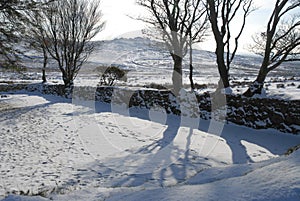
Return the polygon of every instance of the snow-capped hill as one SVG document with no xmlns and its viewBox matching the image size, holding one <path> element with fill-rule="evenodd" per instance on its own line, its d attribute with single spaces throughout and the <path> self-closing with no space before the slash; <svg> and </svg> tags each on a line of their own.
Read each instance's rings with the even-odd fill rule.
<svg viewBox="0 0 300 201">
<path fill-rule="evenodd" d="M 132 50 L 136 49 L 141 50 L 141 49 L 146 50 L 148 50 L 155 46 L 157 47 L 160 46 L 160 49 L 163 49 L 163 44 L 149 39 L 150 38 L 135 37 L 137 38 L 119 38 L 108 41 L 104 41 L 104 44 L 110 48 L 117 47 L 117 49 L 134 49 Z M 159 49 L 158 47 L 157 49 Z"/>
<path fill-rule="evenodd" d="M 118 38 L 113 40 L 101 41 L 93 41 L 95 47 L 94 51 L 90 56 L 87 63 L 83 65 L 75 82 L 80 85 L 97 85 L 99 78 L 98 67 L 103 68 L 113 65 L 129 71 L 127 75 L 127 82 L 122 84 L 129 86 L 142 86 L 154 84 L 169 86 L 172 82 L 172 78 L 173 62 L 170 54 L 163 43 L 151 40 L 150 38 L 137 37 L 135 38 Z M 276 94 L 282 97 L 290 99 L 298 99 L 299 89 L 300 72 L 299 63 L 285 63 L 270 73 L 266 81 L 266 86 L 267 94 Z M 257 56 L 241 55 L 236 55 L 230 69 L 230 79 L 234 88 L 234 93 L 243 93 L 249 83 L 255 80 L 261 64 L 261 58 Z M 209 51 L 193 49 L 193 65 L 194 69 L 193 78 L 195 83 L 202 85 L 216 85 L 219 79 L 215 53 Z M 28 67 L 28 71 L 20 75 L 5 73 L 0 72 L 0 78 L 4 79 L 33 80 L 41 80 L 41 70 L 43 67 L 43 59 L 41 54 L 35 54 L 28 50 L 30 55 L 22 59 L 23 63 Z M 47 67 L 47 74 L 48 80 L 52 80 L 55 82 L 62 82 L 61 77 L 61 73 L 55 60 L 49 58 L 49 63 Z M 189 55 L 186 55 L 183 64 L 183 81 L 185 85 L 189 85 Z"/>
</svg>

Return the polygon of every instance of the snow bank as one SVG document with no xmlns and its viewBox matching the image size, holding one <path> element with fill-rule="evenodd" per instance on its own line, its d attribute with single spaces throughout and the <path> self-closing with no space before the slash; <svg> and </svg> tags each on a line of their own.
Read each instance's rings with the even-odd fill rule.
<svg viewBox="0 0 300 201">
<path fill-rule="evenodd" d="M 127 201 L 140 200 L 191 200 L 195 201 L 199 200 L 208 201 L 221 200 L 250 201 L 280 201 L 284 200 L 295 201 L 300 199 L 300 171 L 299 167 L 300 163 L 300 151 L 288 157 L 283 157 L 259 164 L 253 164 L 242 166 L 233 166 L 225 168 L 213 168 L 206 171 L 205 170 L 193 178 L 185 184 L 176 187 L 164 188 L 148 189 L 136 192 L 117 193 L 106 200 L 110 201 L 121 200 Z"/>
</svg>

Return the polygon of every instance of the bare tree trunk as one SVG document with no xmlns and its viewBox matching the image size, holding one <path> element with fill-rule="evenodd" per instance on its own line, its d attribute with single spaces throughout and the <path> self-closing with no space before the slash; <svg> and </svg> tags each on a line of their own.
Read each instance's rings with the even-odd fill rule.
<svg viewBox="0 0 300 201">
<path fill-rule="evenodd" d="M 73 80 L 68 77 L 63 77 L 63 80 L 66 88 L 69 88 L 73 86 Z"/>
<path fill-rule="evenodd" d="M 46 83 L 47 81 L 46 77 L 45 68 L 43 68 L 42 73 L 42 83 Z"/>
<path fill-rule="evenodd" d="M 190 41 L 189 46 L 190 50 L 189 55 L 190 53 L 190 71 L 189 78 L 192 92 L 193 91 L 195 90 L 195 87 L 193 79 L 193 57 L 192 53 L 193 55 L 192 42 L 192 37 L 190 32 Z"/>
<path fill-rule="evenodd" d="M 223 65 L 222 64 L 218 64 L 218 67 L 220 68 L 218 68 L 220 76 L 220 80 L 222 83 L 223 84 L 219 84 L 219 87 L 223 88 L 227 88 L 230 87 L 228 73 L 226 69 L 222 67 L 219 67 Z"/>
<path fill-rule="evenodd" d="M 219 88 L 226 88 L 230 87 L 229 80 L 229 76 L 226 64 L 225 65 L 224 54 L 224 48 L 217 47 L 216 51 L 217 61 L 218 69 L 220 77 L 220 81 L 223 83 L 219 83 L 218 89 Z"/>
<path fill-rule="evenodd" d="M 220 80 L 222 83 L 219 82 L 219 84 L 218 88 L 226 88 L 230 86 L 229 83 L 228 72 L 227 67 L 225 63 L 224 54 L 224 48 L 223 37 L 220 32 L 218 26 L 218 17 L 217 13 L 215 9 L 215 5 L 213 1 L 208 1 L 209 4 L 210 20 L 212 27 L 212 29 L 216 43 L 216 49 L 215 53 L 217 58 L 217 62 L 219 74 L 220 76 Z"/>
<path fill-rule="evenodd" d="M 42 75 L 42 82 L 45 83 L 47 82 L 46 75 L 46 69 L 48 61 L 48 56 L 46 50 L 46 48 L 44 47 L 42 47 L 43 51 L 44 60 L 43 64 Z"/>
<path fill-rule="evenodd" d="M 190 67 L 190 73 L 189 77 L 190 81 L 191 89 L 193 92 L 195 89 L 195 85 L 193 79 L 193 66 L 191 62 Z"/>
<path fill-rule="evenodd" d="M 262 67 L 258 74 L 258 75 L 255 81 L 251 84 L 247 90 L 243 95 L 247 97 L 251 97 L 255 95 L 256 94 L 261 94 L 262 92 L 262 91 L 264 84 L 266 78 L 268 73 L 268 70 L 265 70 L 267 69 Z"/>
<path fill-rule="evenodd" d="M 74 84 L 73 82 L 73 78 L 69 75 L 68 75 L 65 73 L 63 73 L 64 89 L 64 93 L 66 98 L 71 98 L 71 96 L 73 89 Z"/>
<path fill-rule="evenodd" d="M 62 70 L 62 77 L 65 87 L 67 88 L 71 86 L 71 80 L 68 75 L 66 71 L 64 70 Z"/>
<path fill-rule="evenodd" d="M 182 64 L 183 60 L 182 57 L 179 56 L 175 54 L 172 54 L 172 56 L 174 63 L 173 73 L 172 78 L 174 94 L 177 95 L 178 95 L 180 90 L 181 90 L 183 86 L 182 71 Z"/>
</svg>

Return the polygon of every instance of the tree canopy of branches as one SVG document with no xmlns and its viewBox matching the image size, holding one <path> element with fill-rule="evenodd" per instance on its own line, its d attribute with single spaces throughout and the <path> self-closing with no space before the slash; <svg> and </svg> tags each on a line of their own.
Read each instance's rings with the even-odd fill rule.
<svg viewBox="0 0 300 201">
<path fill-rule="evenodd" d="M 34 9 L 39 3 L 38 1 L 30 0 L 0 0 L 0 54 L 1 66 L 12 65 L 16 65 L 18 59 L 18 55 L 22 53 L 19 49 L 18 46 L 27 23 L 28 23 L 28 19 L 25 13 Z"/>
<path fill-rule="evenodd" d="M 254 43 L 250 48 L 251 51 L 263 57 L 263 60 L 257 77 L 253 84 L 249 88 L 244 94 L 246 96 L 252 96 L 256 94 L 261 94 L 264 82 L 269 72 L 273 70 L 285 62 L 300 61 L 300 18 L 299 14 L 300 8 L 300 0 L 277 0 L 273 10 L 268 22 L 267 27 L 265 32 L 260 33 L 253 37 Z M 297 10 L 299 12 L 296 14 L 292 14 L 287 18 L 284 17 L 291 13 Z"/>
<path fill-rule="evenodd" d="M 253 0 L 207 0 L 207 9 L 212 30 L 215 39 L 216 45 L 216 53 L 218 69 L 220 76 L 219 88 L 223 88 L 222 87 L 226 88 L 230 86 L 229 81 L 229 74 L 230 66 L 236 54 L 238 47 L 238 43 L 246 24 L 246 19 L 249 14 L 253 11 Z M 242 22 L 237 34 L 234 38 L 233 36 L 232 31 L 232 26 L 237 18 L 241 18 Z M 237 15 L 238 12 L 242 12 L 242 17 Z"/>
<path fill-rule="evenodd" d="M 41 28 L 43 40 L 45 46 L 50 56 L 57 61 L 59 68 L 62 73 L 62 77 L 66 88 L 70 88 L 73 84 L 73 82 L 82 66 L 86 61 L 94 48 L 93 43 L 90 42 L 92 38 L 102 30 L 104 24 L 101 20 L 101 12 L 99 9 L 99 1 L 95 0 L 91 1 L 87 0 L 64 0 L 62 1 L 55 1 L 49 4 L 43 13 L 42 17 L 43 21 Z"/>
<path fill-rule="evenodd" d="M 142 19 L 142 20 L 150 25 L 154 29 L 154 33 L 159 33 L 159 38 L 164 41 L 172 58 L 174 63 L 172 79 L 174 91 L 176 95 L 182 87 L 182 72 L 183 58 L 187 53 L 190 43 L 200 42 L 208 29 L 207 24 L 206 9 L 201 0 L 137 0 L 137 3 L 147 9 L 151 15 L 151 17 L 147 19 L 146 18 Z"/>
</svg>

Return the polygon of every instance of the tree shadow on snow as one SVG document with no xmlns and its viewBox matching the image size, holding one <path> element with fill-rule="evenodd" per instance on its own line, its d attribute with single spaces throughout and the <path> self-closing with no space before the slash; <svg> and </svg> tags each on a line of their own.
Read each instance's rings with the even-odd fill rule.
<svg viewBox="0 0 300 201">
<path fill-rule="evenodd" d="M 193 128 L 187 128 L 183 131 L 180 131 L 185 135 L 179 140 L 175 139 L 181 134 L 178 134 L 182 124 L 181 117 L 173 115 L 166 115 L 166 129 L 163 131 L 161 139 L 159 139 L 139 148 L 127 150 L 123 155 L 97 160 L 94 163 L 86 165 L 90 171 L 83 172 L 80 176 L 80 181 L 95 180 L 97 177 L 101 182 L 100 186 L 111 187 L 121 187 L 126 186 L 130 187 L 143 185 L 147 183 L 152 183 L 161 186 L 173 185 L 184 181 L 198 172 L 209 167 L 207 163 L 207 159 L 197 157 L 197 153 L 191 149 L 192 138 L 193 134 Z M 132 108 L 127 115 L 145 120 L 151 120 L 148 110 Z M 95 110 L 97 113 L 108 112 L 108 104 L 96 104 L 96 108 Z M 119 110 L 113 112 L 119 112 L 119 114 L 124 115 L 124 111 Z M 184 145 L 177 142 L 181 140 L 185 141 Z M 64 185 L 67 185 L 73 182 L 72 180 Z M 77 185 L 81 185 L 79 182 Z"/>
<path fill-rule="evenodd" d="M 28 105 L 21 106 L 15 105 L 12 103 L 11 105 L 7 105 L 7 108 L 0 110 L 0 120 L 9 120 L 8 125 L 9 126 L 14 125 L 18 125 L 13 123 L 15 120 L 17 124 L 18 118 L 19 118 L 28 113 L 32 111 L 37 111 L 36 115 L 39 114 L 44 117 L 48 116 L 46 115 L 48 114 L 43 113 L 43 109 L 55 104 L 64 102 L 65 103 L 71 103 L 71 100 L 68 100 L 63 98 L 50 95 L 42 95 L 38 93 L 30 93 L 18 92 L 20 93 L 14 92 L 16 93 L 4 93 L 11 99 L 12 99 L 16 98 L 12 95 L 21 95 L 25 94 L 24 96 L 32 97 L 35 96 L 39 96 L 45 99 L 45 103 L 28 103 Z M 4 104 L 2 103 L 0 99 L 0 104 Z"/>
<path fill-rule="evenodd" d="M 289 134 L 284 134 L 276 130 L 272 129 L 264 129 L 258 130 L 250 128 L 243 126 L 236 125 L 231 123 L 225 123 L 221 133 L 209 133 L 219 136 L 225 140 L 230 149 L 232 153 L 232 162 L 235 164 L 242 164 L 254 162 L 249 153 L 251 150 L 251 146 L 255 149 L 259 150 L 259 153 L 254 154 L 258 157 L 265 154 L 269 152 L 274 155 L 282 155 L 286 152 L 288 148 L 296 145 L 300 143 L 300 139 L 293 135 Z M 208 128 L 211 121 L 205 121 L 200 122 L 199 130 L 206 132 L 208 132 Z M 248 143 L 248 147 L 244 146 Z"/>
<path fill-rule="evenodd" d="M 79 173 L 79 182 L 70 181 L 66 182 L 65 185 L 81 185 L 80 182 L 99 180 L 101 186 L 112 187 L 131 186 L 140 186 L 148 183 L 157 184 L 161 186 L 173 185 L 182 182 L 209 167 L 211 166 L 207 163 L 208 158 L 199 157 L 198 153 L 191 149 L 193 132 L 193 128 L 186 127 L 184 138 L 186 143 L 183 147 L 175 143 L 182 125 L 182 120 L 180 116 L 170 115 L 166 115 L 166 129 L 163 133 L 162 138 L 158 140 L 139 148 L 131 150 L 126 154 L 122 156 L 113 158 L 107 158 L 101 161 L 97 160 L 91 164 L 87 164 L 89 171 Z M 263 148 L 275 155 L 281 155 L 290 147 L 299 144 L 299 141 L 295 141 L 293 136 L 283 138 L 280 132 L 273 130 L 256 130 L 244 127 L 229 124 L 225 124 L 220 134 L 211 132 L 210 134 L 219 136 L 225 140 L 232 153 L 232 162 L 235 164 L 245 164 L 253 161 L 249 154 L 244 142 L 252 144 L 262 147 L 261 154 L 265 154 Z M 110 104 L 96 103 L 94 110 L 95 113 L 112 112 L 122 115 L 150 121 L 155 121 L 155 119 L 150 119 L 149 110 L 133 108 L 122 110 L 115 110 Z M 211 121 L 207 120 L 200 120 L 197 130 L 208 132 Z"/>
</svg>

